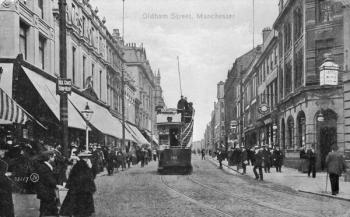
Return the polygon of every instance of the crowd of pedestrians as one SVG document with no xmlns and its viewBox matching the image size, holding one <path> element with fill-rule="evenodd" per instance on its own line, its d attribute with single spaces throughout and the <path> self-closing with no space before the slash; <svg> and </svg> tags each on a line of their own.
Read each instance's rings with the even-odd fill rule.
<svg viewBox="0 0 350 217">
<path fill-rule="evenodd" d="M 229 166 L 236 166 L 236 170 L 238 171 L 242 169 L 242 174 L 246 174 L 246 169 L 247 165 L 253 165 L 253 172 L 256 180 L 264 180 L 264 173 L 270 173 L 272 167 L 276 167 L 276 172 L 281 173 L 284 159 L 284 155 L 277 143 L 274 147 L 268 147 L 263 144 L 260 146 L 255 146 L 250 149 L 246 149 L 244 145 L 240 146 L 236 145 L 226 150 L 222 144 L 214 153 L 219 161 L 219 168 L 222 168 L 222 161 L 227 159 Z M 334 143 L 331 147 L 331 152 L 329 152 L 325 160 L 326 171 L 331 184 L 332 195 L 336 195 L 339 194 L 339 177 L 347 170 L 345 160 L 342 154 L 338 150 L 338 146 Z M 302 147 L 300 150 L 300 155 L 301 163 L 299 169 L 303 172 L 307 172 L 308 177 L 316 178 L 316 171 L 317 155 L 314 149 L 310 147 Z M 205 151 L 203 148 L 202 153 L 202 160 L 205 159 Z"/>
<path fill-rule="evenodd" d="M 90 144 L 90 151 L 81 150 L 73 144 L 70 153 L 70 157 L 65 157 L 62 153 L 62 148 L 58 145 L 54 146 L 46 145 L 42 143 L 30 143 L 14 146 L 0 146 L 0 217 L 14 217 L 14 206 L 12 198 L 12 192 L 23 193 L 35 193 L 40 203 L 40 216 L 78 216 L 90 217 L 95 211 L 94 206 L 93 195 L 96 190 L 95 182 L 94 181 L 97 175 L 106 169 L 109 176 L 116 173 L 113 171 L 125 170 L 133 165 L 140 164 L 142 168 L 152 160 L 157 160 L 157 153 L 147 148 L 136 147 L 136 150 L 126 152 L 120 149 L 109 147 L 102 147 L 98 143 Z M 65 200 L 61 204 L 59 200 L 59 189 L 67 188 L 68 190 Z"/>
<path fill-rule="evenodd" d="M 219 162 L 219 168 L 222 168 L 222 161 L 227 159 L 229 166 L 235 166 L 238 171 L 242 169 L 242 174 L 246 174 L 246 169 L 248 165 L 253 165 L 253 171 L 257 180 L 263 180 L 263 172 L 270 173 L 272 167 L 276 167 L 276 172 L 282 172 L 281 168 L 282 168 L 284 156 L 280 149 L 278 145 L 273 147 L 268 147 L 264 145 L 254 147 L 250 149 L 246 149 L 246 147 L 242 145 L 242 146 L 235 145 L 235 146 L 230 148 L 227 151 L 223 148 L 219 148 L 215 153 Z"/>
</svg>

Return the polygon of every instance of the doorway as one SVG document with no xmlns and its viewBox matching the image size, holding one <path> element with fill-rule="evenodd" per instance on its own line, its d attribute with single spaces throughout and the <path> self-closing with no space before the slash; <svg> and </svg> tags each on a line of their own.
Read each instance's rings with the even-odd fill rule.
<svg viewBox="0 0 350 217">
<path fill-rule="evenodd" d="M 317 131 L 318 139 L 318 149 L 317 153 L 319 160 L 317 160 L 318 162 L 319 167 L 321 170 L 325 170 L 326 166 L 325 159 L 326 161 L 326 157 L 331 150 L 331 146 L 334 144 L 337 144 L 337 116 L 335 112 L 329 109 L 321 112 L 324 118 L 324 121 L 320 122 L 318 121 L 317 125 L 318 133 Z M 316 114 L 319 115 L 320 113 Z"/>
</svg>

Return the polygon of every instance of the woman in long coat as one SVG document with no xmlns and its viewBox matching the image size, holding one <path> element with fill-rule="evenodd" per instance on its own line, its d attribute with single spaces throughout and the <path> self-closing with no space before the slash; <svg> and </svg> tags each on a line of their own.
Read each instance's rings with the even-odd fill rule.
<svg viewBox="0 0 350 217">
<path fill-rule="evenodd" d="M 69 189 L 66 197 L 63 203 L 60 211 L 60 215 L 66 216 L 83 217 L 88 217 L 92 215 L 95 211 L 93 197 L 93 193 L 97 190 L 94 181 L 94 175 L 91 168 L 92 167 L 91 163 L 89 159 L 81 156 L 78 156 L 82 159 L 76 163 L 71 172 L 66 186 Z"/>
</svg>

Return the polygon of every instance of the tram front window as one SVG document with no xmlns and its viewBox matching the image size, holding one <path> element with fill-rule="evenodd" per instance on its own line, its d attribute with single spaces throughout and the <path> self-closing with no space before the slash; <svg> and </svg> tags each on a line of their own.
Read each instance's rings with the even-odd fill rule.
<svg viewBox="0 0 350 217">
<path fill-rule="evenodd" d="M 179 135 L 179 130 L 177 129 L 171 129 L 169 130 L 170 136 L 170 146 L 180 146 Z"/>
</svg>

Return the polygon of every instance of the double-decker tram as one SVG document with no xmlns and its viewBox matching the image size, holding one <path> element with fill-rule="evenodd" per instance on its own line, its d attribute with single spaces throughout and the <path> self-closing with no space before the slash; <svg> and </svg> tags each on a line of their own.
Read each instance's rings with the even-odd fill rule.
<svg viewBox="0 0 350 217">
<path fill-rule="evenodd" d="M 160 142 L 159 157 L 158 172 L 162 174 L 165 173 L 174 173 L 189 174 L 192 172 L 191 157 L 191 151 L 193 130 L 194 118 L 194 110 L 191 103 L 186 105 L 187 102 L 182 98 L 179 102 L 178 109 L 167 109 L 163 111 L 158 111 L 157 118 L 157 127 L 159 135 L 159 144 Z"/>
</svg>

